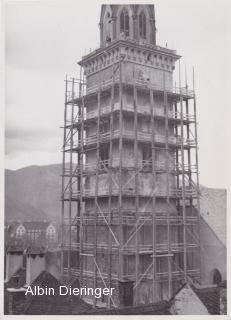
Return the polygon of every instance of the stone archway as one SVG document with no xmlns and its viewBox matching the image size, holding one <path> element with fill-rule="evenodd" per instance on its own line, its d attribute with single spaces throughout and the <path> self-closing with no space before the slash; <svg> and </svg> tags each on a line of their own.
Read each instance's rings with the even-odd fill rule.
<svg viewBox="0 0 231 320">
<path fill-rule="evenodd" d="M 219 270 L 218 269 L 214 269 L 212 273 L 212 283 L 215 284 L 219 284 L 222 280 L 222 276 Z"/>
</svg>

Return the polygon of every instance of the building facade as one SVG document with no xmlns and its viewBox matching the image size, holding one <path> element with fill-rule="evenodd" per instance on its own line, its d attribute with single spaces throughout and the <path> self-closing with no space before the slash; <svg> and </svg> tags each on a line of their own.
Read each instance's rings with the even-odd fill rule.
<svg viewBox="0 0 231 320">
<path fill-rule="evenodd" d="M 101 10 L 100 25 L 100 48 L 82 58 L 80 79 L 66 79 L 66 91 L 64 129 L 62 187 L 62 223 L 63 279 L 78 278 L 81 286 L 115 288 L 113 296 L 107 300 L 103 298 L 99 301 L 92 297 L 92 304 L 111 307 L 146 304 L 170 299 L 184 281 L 197 281 L 200 277 L 199 256 L 199 194 L 196 115 L 196 102 L 194 90 L 189 90 L 187 83 L 182 88 L 180 75 L 178 88 L 173 83 L 173 74 L 176 62 L 181 58 L 175 51 L 156 45 L 155 11 L 153 5 L 103 5 Z"/>
<path fill-rule="evenodd" d="M 20 240 L 25 242 L 25 244 L 38 245 L 48 244 L 53 242 L 57 242 L 58 239 L 57 232 L 55 225 L 53 223 L 46 221 L 26 221 L 24 222 L 14 222 L 10 224 L 9 224 L 7 232 L 8 233 L 8 237 L 7 238 L 10 243 L 15 240 L 15 241 Z"/>
</svg>

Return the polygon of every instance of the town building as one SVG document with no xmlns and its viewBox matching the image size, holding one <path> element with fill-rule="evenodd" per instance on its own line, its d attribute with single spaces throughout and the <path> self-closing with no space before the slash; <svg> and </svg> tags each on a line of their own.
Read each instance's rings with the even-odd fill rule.
<svg viewBox="0 0 231 320">
<path fill-rule="evenodd" d="M 56 229 L 56 225 L 51 222 L 47 221 L 26 221 L 24 222 L 16 221 L 9 224 L 7 230 L 6 229 L 7 234 L 7 238 L 9 242 L 16 241 L 20 241 L 20 240 L 25 242 L 25 244 L 32 244 L 43 245 L 46 243 L 50 243 L 57 242 L 58 238 L 58 233 Z"/>
</svg>

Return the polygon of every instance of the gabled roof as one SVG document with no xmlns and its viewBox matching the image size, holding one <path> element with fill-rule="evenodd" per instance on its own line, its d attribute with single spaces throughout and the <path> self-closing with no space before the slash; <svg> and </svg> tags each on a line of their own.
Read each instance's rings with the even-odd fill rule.
<svg viewBox="0 0 231 320">
<path fill-rule="evenodd" d="M 72 314 L 72 309 L 75 307 L 77 314 L 81 314 L 88 311 L 93 308 L 77 296 L 72 299 L 68 296 L 63 296 L 59 295 L 59 287 L 61 284 L 59 280 L 58 280 L 47 271 L 42 271 L 39 275 L 33 282 L 30 287 L 39 286 L 44 287 L 46 286 L 55 289 L 55 295 L 30 296 L 26 301 L 24 309 L 22 314 L 42 314 L 46 315 L 50 314 Z"/>
<path fill-rule="evenodd" d="M 170 301 L 171 302 L 171 306 L 170 310 L 172 314 L 179 315 L 209 315 L 208 311 L 206 307 L 193 290 L 191 286 L 187 283 L 185 283 L 177 292 L 174 296 Z"/>
</svg>

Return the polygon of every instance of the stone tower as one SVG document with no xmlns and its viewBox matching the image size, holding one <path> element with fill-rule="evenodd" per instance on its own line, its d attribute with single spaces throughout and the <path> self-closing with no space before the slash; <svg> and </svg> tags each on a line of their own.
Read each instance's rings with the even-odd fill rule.
<svg viewBox="0 0 231 320">
<path fill-rule="evenodd" d="M 71 161 L 64 159 L 63 176 L 63 216 L 65 216 L 65 203 L 69 213 L 68 236 L 63 240 L 64 264 L 63 274 L 78 276 L 81 286 L 85 285 L 90 288 L 105 287 L 114 288 L 112 297 L 104 296 L 100 299 L 91 298 L 95 305 L 120 306 L 146 304 L 170 298 L 184 281 L 199 278 L 199 257 L 198 218 L 199 214 L 197 157 L 196 110 L 195 94 L 186 87 L 180 88 L 173 87 L 173 73 L 176 61 L 180 58 L 176 51 L 156 46 L 155 10 L 153 5 L 102 5 L 100 21 L 100 48 L 83 57 L 79 63 L 84 71 L 85 82 L 80 84 L 79 97 L 75 95 L 75 81 L 66 81 L 71 85 L 72 95 L 66 98 L 66 109 L 71 107 L 69 115 L 65 115 L 64 153 L 71 153 Z M 74 158 L 77 153 L 77 166 Z M 82 89 L 86 83 L 86 92 Z"/>
</svg>

